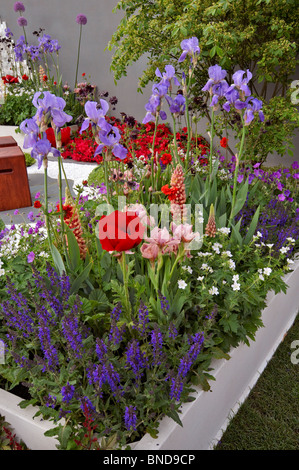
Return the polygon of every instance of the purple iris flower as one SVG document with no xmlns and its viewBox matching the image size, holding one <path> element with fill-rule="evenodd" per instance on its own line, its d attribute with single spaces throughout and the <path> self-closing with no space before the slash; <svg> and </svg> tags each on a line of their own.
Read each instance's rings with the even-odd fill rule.
<svg viewBox="0 0 299 470">
<path fill-rule="evenodd" d="M 19 39 L 17 41 L 14 48 L 15 56 L 16 61 L 21 62 L 24 60 L 23 54 L 27 53 L 26 52 L 26 45 L 25 38 L 22 34 Z"/>
<path fill-rule="evenodd" d="M 165 72 L 162 74 L 159 69 L 160 68 L 157 68 L 155 73 L 157 77 L 161 78 L 162 79 L 160 83 L 161 85 L 165 85 L 169 88 L 171 85 L 171 80 L 173 80 L 175 85 L 178 86 L 180 85 L 179 81 L 175 75 L 175 68 L 171 65 L 166 65 L 165 68 Z"/>
<path fill-rule="evenodd" d="M 87 117 L 84 121 L 81 127 L 80 134 L 88 128 L 90 123 L 93 127 L 97 127 L 104 130 L 109 131 L 109 126 L 105 118 L 105 116 L 109 109 L 109 105 L 106 100 L 100 99 L 100 105 L 95 101 L 87 101 L 85 104 L 85 110 Z"/>
<path fill-rule="evenodd" d="M 66 123 L 72 121 L 72 116 L 66 114 L 63 110 L 66 104 L 65 100 L 61 97 L 57 97 L 53 94 L 47 91 L 44 92 L 39 92 L 35 93 L 32 103 L 37 109 L 36 115 L 34 117 L 38 125 L 42 124 L 46 126 L 52 120 L 55 126 L 59 128 L 63 127 Z M 42 93 L 44 95 L 43 99 L 39 98 Z"/>
<path fill-rule="evenodd" d="M 226 76 L 227 72 L 218 65 L 216 63 L 216 65 L 209 67 L 208 71 L 209 79 L 205 85 L 202 89 L 202 91 L 207 91 L 211 94 L 215 93 L 214 92 L 214 86 L 219 84 L 223 81 Z"/>
<path fill-rule="evenodd" d="M 127 149 L 120 144 L 119 143 L 121 136 L 119 131 L 117 127 L 112 126 L 107 123 L 111 129 L 107 132 L 106 130 L 100 130 L 99 134 L 99 138 L 102 143 L 98 146 L 95 152 L 94 156 L 100 154 L 105 146 L 111 149 L 114 156 L 122 160 L 126 158 L 127 154 Z"/>
<path fill-rule="evenodd" d="M 60 155 L 60 152 L 56 149 L 52 147 L 51 148 L 51 144 L 48 139 L 39 139 L 35 144 L 32 149 L 31 153 L 31 157 L 37 160 L 38 164 L 38 168 L 39 170 L 41 166 L 43 160 L 51 151 L 55 157 L 56 156 Z"/>
<path fill-rule="evenodd" d="M 152 90 L 152 94 L 148 102 L 145 106 L 147 112 L 145 117 L 142 122 L 145 124 L 156 119 L 158 112 L 162 120 L 164 120 L 167 118 L 165 111 L 160 110 L 161 105 L 163 96 L 164 98 L 168 91 L 168 87 L 165 83 L 153 84 Z"/>
<path fill-rule="evenodd" d="M 241 101 L 239 92 L 234 86 L 230 86 L 227 90 L 225 94 L 225 98 L 228 100 L 223 104 L 223 109 L 228 112 L 230 111 L 231 106 L 233 106 L 236 110 L 240 110 L 245 108 L 246 106 L 246 102 L 242 101 Z"/>
<path fill-rule="evenodd" d="M 238 70 L 240 71 L 235 72 L 233 76 L 232 77 L 234 83 L 233 86 L 234 86 L 242 92 L 245 96 L 249 96 L 251 93 L 249 88 L 247 84 L 249 84 L 248 83 L 252 77 L 252 74 L 248 69 L 246 77 L 244 77 L 245 72 L 242 70 Z"/>
<path fill-rule="evenodd" d="M 190 54 L 192 60 L 195 62 L 196 58 L 196 55 L 200 53 L 200 50 L 198 42 L 198 38 L 194 37 L 191 37 L 191 38 L 183 40 L 181 43 L 181 48 L 183 51 L 179 59 L 178 60 L 179 63 L 184 61 L 188 54 L 189 56 Z"/>
<path fill-rule="evenodd" d="M 261 100 L 258 99 L 253 97 L 249 97 L 246 101 L 246 107 L 244 115 L 245 123 L 245 125 L 249 125 L 252 121 L 253 120 L 256 113 L 258 113 L 260 121 L 263 122 L 264 120 L 264 115 L 262 110 L 261 109 L 263 104 Z"/>
<path fill-rule="evenodd" d="M 36 122 L 33 118 L 29 119 L 25 119 L 20 125 L 20 130 L 25 134 L 23 146 L 25 149 L 33 147 L 37 141 L 38 136 L 39 132 L 39 128 Z"/>
<path fill-rule="evenodd" d="M 183 95 L 179 94 L 174 98 L 174 99 L 167 95 L 166 98 L 167 103 L 168 101 L 170 112 L 173 114 L 180 114 L 180 113 L 185 111 L 185 98 Z"/>
<path fill-rule="evenodd" d="M 30 45 L 32 46 L 28 46 L 26 49 L 27 54 L 29 55 L 32 60 L 41 60 L 40 53 L 40 51 L 38 47 L 34 45 Z"/>
</svg>

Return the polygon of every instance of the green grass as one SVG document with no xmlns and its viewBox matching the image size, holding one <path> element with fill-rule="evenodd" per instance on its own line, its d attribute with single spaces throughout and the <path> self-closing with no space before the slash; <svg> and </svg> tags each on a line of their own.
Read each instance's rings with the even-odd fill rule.
<svg viewBox="0 0 299 470">
<path fill-rule="evenodd" d="M 291 355 L 298 347 L 291 349 L 291 343 L 299 338 L 299 314 L 295 322 L 269 362 L 266 368 L 246 400 L 241 406 L 238 412 L 231 421 L 215 450 L 299 450 L 299 364 L 291 363 Z"/>
</svg>

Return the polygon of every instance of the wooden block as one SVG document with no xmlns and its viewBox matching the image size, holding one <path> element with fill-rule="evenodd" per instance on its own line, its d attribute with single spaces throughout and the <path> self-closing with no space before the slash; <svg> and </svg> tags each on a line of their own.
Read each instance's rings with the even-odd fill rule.
<svg viewBox="0 0 299 470">
<path fill-rule="evenodd" d="M 4 137 L 0 137 L 0 148 L 4 147 L 17 146 L 17 143 L 15 139 L 11 136 L 2 136 Z"/>
<path fill-rule="evenodd" d="M 27 172 L 24 153 L 22 151 L 19 146 L 13 146 L 9 147 L 4 147 L 0 148 L 0 211 L 3 211 L 32 206 L 32 202 L 29 185 Z"/>
</svg>

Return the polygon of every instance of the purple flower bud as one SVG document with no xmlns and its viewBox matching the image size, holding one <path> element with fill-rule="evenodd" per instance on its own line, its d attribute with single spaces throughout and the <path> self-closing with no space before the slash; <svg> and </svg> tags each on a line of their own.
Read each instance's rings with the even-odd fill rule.
<svg viewBox="0 0 299 470">
<path fill-rule="evenodd" d="M 78 16 L 77 14 L 76 21 L 79 25 L 86 25 L 87 21 L 87 17 L 83 14 L 79 14 Z"/>
<path fill-rule="evenodd" d="M 19 26 L 23 27 L 27 26 L 27 22 L 26 18 L 21 16 L 21 18 L 20 16 L 17 20 Z"/>
<path fill-rule="evenodd" d="M 16 3 L 15 1 L 14 7 L 14 11 L 17 12 L 24 12 L 25 10 L 24 4 L 21 2 L 17 1 Z"/>
</svg>

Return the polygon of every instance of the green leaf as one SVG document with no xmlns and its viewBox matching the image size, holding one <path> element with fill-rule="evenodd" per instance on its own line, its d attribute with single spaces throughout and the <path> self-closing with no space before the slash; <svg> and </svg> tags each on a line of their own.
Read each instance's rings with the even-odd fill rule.
<svg viewBox="0 0 299 470">
<path fill-rule="evenodd" d="M 170 410 L 165 414 L 168 416 L 172 419 L 178 424 L 182 427 L 183 427 L 183 425 L 178 414 L 175 410 Z"/>
<path fill-rule="evenodd" d="M 88 277 L 93 264 L 93 263 L 91 260 L 90 262 L 85 268 L 77 277 L 72 283 L 70 291 L 70 294 L 74 294 L 74 293 L 78 292 L 78 291 L 84 282 Z"/>
<path fill-rule="evenodd" d="M 260 206 L 259 206 L 256 211 L 250 225 L 247 233 L 244 239 L 244 244 L 249 244 L 255 232 L 259 217 L 260 211 Z"/>
<path fill-rule="evenodd" d="M 71 270 L 75 271 L 79 268 L 82 263 L 81 262 L 80 251 L 77 240 L 72 230 L 67 226 L 66 227 L 67 238 L 68 244 L 68 250 L 70 262 L 71 266 L 70 265 Z"/>
<path fill-rule="evenodd" d="M 60 276 L 65 272 L 66 274 L 66 269 L 64 263 L 60 254 L 57 248 L 52 244 L 50 244 L 50 248 L 53 260 L 53 261 Z"/>
</svg>

